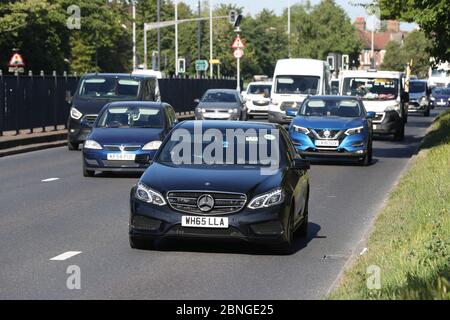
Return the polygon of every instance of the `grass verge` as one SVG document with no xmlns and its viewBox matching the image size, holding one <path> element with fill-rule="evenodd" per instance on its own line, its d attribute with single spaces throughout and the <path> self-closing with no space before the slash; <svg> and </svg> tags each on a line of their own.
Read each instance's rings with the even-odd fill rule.
<svg viewBox="0 0 450 320">
<path fill-rule="evenodd" d="M 368 251 L 363 255 L 358 257 L 345 272 L 336 289 L 329 295 L 329 299 L 450 299 L 450 110 L 446 110 L 435 120 L 432 131 L 426 136 L 420 152 L 405 175 L 400 180 L 398 185 L 390 195 L 386 205 L 378 216 L 367 242 Z M 374 289 L 378 282 L 378 273 L 380 286 Z"/>
</svg>

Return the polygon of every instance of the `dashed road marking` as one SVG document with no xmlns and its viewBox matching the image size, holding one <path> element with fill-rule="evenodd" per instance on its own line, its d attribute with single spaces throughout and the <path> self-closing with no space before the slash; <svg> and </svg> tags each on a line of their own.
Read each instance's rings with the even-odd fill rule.
<svg viewBox="0 0 450 320">
<path fill-rule="evenodd" d="M 40 181 L 42 182 L 51 182 L 59 180 L 61 178 L 50 178 L 46 179 Z"/>
<path fill-rule="evenodd" d="M 63 253 L 50 259 L 50 261 L 63 261 L 68 259 L 74 256 L 83 253 L 80 251 L 69 251 L 64 253 Z"/>
</svg>

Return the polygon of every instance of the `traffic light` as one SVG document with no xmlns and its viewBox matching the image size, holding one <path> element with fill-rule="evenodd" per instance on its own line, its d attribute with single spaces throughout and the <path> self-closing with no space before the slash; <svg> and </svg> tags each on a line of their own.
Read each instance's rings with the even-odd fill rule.
<svg viewBox="0 0 450 320">
<path fill-rule="evenodd" d="M 335 59 L 334 55 L 330 55 L 327 57 L 327 61 L 330 66 L 330 70 L 333 71 L 334 71 L 336 66 L 335 65 Z"/>
<path fill-rule="evenodd" d="M 346 55 L 342 55 L 342 69 L 345 70 L 349 70 L 349 64 L 350 66 L 349 59 L 349 55 L 345 54 Z"/>
<path fill-rule="evenodd" d="M 230 10 L 229 15 L 229 23 L 234 25 L 236 21 L 237 17 L 237 15 L 238 15 L 236 10 Z"/>
<path fill-rule="evenodd" d="M 186 71 L 186 62 L 185 58 L 179 58 L 178 61 L 178 71 L 180 74 L 184 74 Z"/>
</svg>

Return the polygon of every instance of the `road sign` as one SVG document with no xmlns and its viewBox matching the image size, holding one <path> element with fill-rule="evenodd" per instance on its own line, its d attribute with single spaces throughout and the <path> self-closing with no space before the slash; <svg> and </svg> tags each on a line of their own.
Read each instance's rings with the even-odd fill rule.
<svg viewBox="0 0 450 320">
<path fill-rule="evenodd" d="M 24 71 L 25 64 L 22 57 L 19 53 L 14 53 L 11 57 L 8 64 L 9 70 L 9 72 L 14 73 L 16 72 L 23 73 Z"/>
<path fill-rule="evenodd" d="M 195 65 L 196 71 L 202 72 L 206 72 L 208 69 L 209 68 L 209 64 L 207 60 L 196 60 Z"/>
<path fill-rule="evenodd" d="M 241 49 L 236 49 L 233 54 L 236 59 L 241 59 L 244 55 L 244 51 Z"/>
<path fill-rule="evenodd" d="M 218 59 L 210 59 L 209 62 L 211 65 L 216 65 L 221 64 L 220 60 Z"/>
<path fill-rule="evenodd" d="M 234 39 L 234 41 L 231 47 L 234 49 L 244 49 L 245 47 L 245 46 L 241 39 L 239 35 Z"/>
</svg>

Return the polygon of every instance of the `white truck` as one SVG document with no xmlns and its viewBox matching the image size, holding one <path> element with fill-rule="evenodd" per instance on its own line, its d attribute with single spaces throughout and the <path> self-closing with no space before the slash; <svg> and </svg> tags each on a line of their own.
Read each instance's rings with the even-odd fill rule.
<svg viewBox="0 0 450 320">
<path fill-rule="evenodd" d="M 373 132 L 376 134 L 388 135 L 393 134 L 395 140 L 403 140 L 405 131 L 405 124 L 407 120 L 409 96 L 405 89 L 405 76 L 402 72 L 388 71 L 372 71 L 356 70 L 354 71 L 343 71 L 340 76 L 339 90 L 341 95 L 354 96 L 359 96 L 363 101 L 366 110 L 375 112 L 376 116 L 373 120 Z"/>
<path fill-rule="evenodd" d="M 293 109 L 298 109 L 305 98 L 309 95 L 326 95 L 331 93 L 330 81 L 331 77 L 330 68 L 329 64 L 325 61 L 312 59 L 282 59 L 277 62 L 274 73 L 268 116 L 269 122 L 284 123 L 288 123 L 292 120 L 291 116 L 286 115 L 286 110 Z"/>
<path fill-rule="evenodd" d="M 443 62 L 445 63 L 440 63 L 434 67 L 430 67 L 429 71 L 428 86 L 431 87 L 445 87 L 449 86 L 450 82 L 450 63 L 448 62 Z"/>
</svg>

